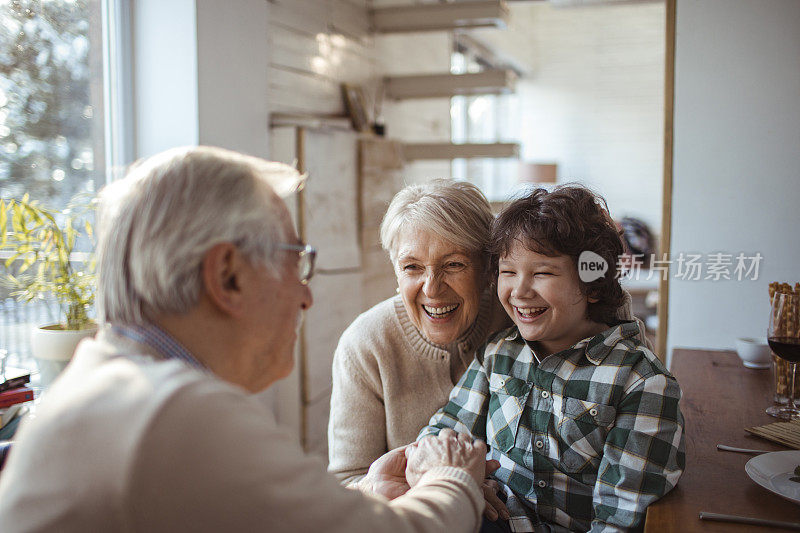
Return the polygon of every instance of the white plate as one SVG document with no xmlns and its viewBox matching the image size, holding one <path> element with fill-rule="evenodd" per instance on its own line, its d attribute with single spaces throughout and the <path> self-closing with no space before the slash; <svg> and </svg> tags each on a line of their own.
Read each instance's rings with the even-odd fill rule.
<svg viewBox="0 0 800 533">
<path fill-rule="evenodd" d="M 794 469 L 800 465 L 800 450 L 790 450 L 763 454 L 750 459 L 745 466 L 745 470 L 751 479 L 763 487 L 796 504 L 800 504 L 800 482 L 790 481 L 790 478 L 795 476 Z"/>
</svg>

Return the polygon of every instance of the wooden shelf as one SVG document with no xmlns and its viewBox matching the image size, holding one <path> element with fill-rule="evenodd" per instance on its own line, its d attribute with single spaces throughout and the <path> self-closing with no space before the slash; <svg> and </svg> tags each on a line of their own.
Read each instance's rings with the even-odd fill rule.
<svg viewBox="0 0 800 533">
<path fill-rule="evenodd" d="M 387 98 L 404 99 L 442 97 L 449 97 L 459 95 L 504 94 L 513 92 L 517 77 L 513 70 L 487 70 L 480 73 L 421 75 L 388 77 L 384 78 Z"/>
<path fill-rule="evenodd" d="M 403 155 L 405 160 L 448 160 L 466 158 L 519 158 L 519 143 L 496 143 L 492 144 L 470 143 L 461 144 L 445 143 L 404 143 L 403 148 Z"/>
<path fill-rule="evenodd" d="M 433 4 L 394 6 L 374 9 L 370 11 L 373 31 L 380 33 L 391 33 L 424 31 L 447 30 L 478 27 L 491 27 L 506 28 L 509 18 L 509 9 L 503 0 L 481 0 L 475 1 L 440 4 Z"/>
<path fill-rule="evenodd" d="M 346 117 L 330 115 L 298 114 L 286 113 L 270 113 L 270 128 L 285 127 L 301 127 L 309 129 L 320 130 L 333 129 L 338 130 L 353 131 L 352 125 L 350 119 Z"/>
</svg>

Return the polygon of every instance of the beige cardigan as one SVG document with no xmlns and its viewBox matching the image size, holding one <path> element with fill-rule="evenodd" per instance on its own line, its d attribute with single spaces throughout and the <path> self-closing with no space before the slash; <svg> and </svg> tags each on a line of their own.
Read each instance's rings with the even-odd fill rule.
<svg viewBox="0 0 800 533">
<path fill-rule="evenodd" d="M 490 334 L 511 324 L 510 320 L 491 291 L 484 293 L 475 325 L 459 341 L 444 347 L 432 344 L 423 337 L 408 317 L 399 295 L 378 304 L 358 317 L 342 334 L 334 356 L 332 377 L 333 383 L 328 434 L 329 456 L 329 470 L 346 485 L 358 481 L 367 471 L 371 463 L 387 451 L 414 441 L 431 416 L 447 402 L 451 390 L 475 355 L 475 350 L 485 342 Z M 626 292 L 626 300 L 618 313 L 619 319 L 632 320 L 630 298 Z M 644 339 L 644 325 L 636 318 Z"/>
<path fill-rule="evenodd" d="M 266 406 L 239 388 L 176 360 L 158 360 L 147 347 L 102 332 L 97 340 L 83 341 L 67 370 L 44 397 L 34 419 L 25 419 L 0 480 L 0 521 L 3 533 L 56 531 L 60 533 L 109 532 L 296 532 L 309 531 L 342 532 L 365 531 L 406 532 L 475 531 L 485 502 L 477 485 L 463 469 L 446 467 L 432 468 L 412 490 L 392 502 L 342 487 L 318 459 L 304 456 L 296 438 L 277 426 Z"/>
<path fill-rule="evenodd" d="M 399 295 L 378 304 L 358 317 L 342 335 L 334 356 L 330 422 L 328 433 L 329 455 L 329 470 L 347 485 L 363 477 L 371 463 L 388 450 L 413 442 L 433 414 L 447 402 L 451 390 L 473 358 L 476 349 L 485 342 L 491 332 L 502 328 L 509 320 L 493 295 L 488 290 L 482 298 L 478 316 L 474 325 L 462 338 L 448 346 L 435 345 L 426 340 L 409 319 Z"/>
</svg>

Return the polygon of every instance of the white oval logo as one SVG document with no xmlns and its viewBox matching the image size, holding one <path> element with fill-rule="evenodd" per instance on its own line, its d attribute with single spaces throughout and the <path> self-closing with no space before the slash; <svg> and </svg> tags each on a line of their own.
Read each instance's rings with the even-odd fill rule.
<svg viewBox="0 0 800 533">
<path fill-rule="evenodd" d="M 585 283 L 589 283 L 603 277 L 608 270 L 608 265 L 605 259 L 599 255 L 591 251 L 583 251 L 578 258 L 578 271 L 580 279 Z"/>
</svg>

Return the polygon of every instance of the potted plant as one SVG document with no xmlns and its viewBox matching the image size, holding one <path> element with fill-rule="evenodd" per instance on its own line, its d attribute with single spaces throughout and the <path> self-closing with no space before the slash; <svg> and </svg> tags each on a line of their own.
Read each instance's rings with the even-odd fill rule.
<svg viewBox="0 0 800 533">
<path fill-rule="evenodd" d="M 0 227 L 3 231 L 0 237 L 0 251 L 11 251 L 5 261 L 7 272 L 3 277 L 4 284 L 10 287 L 18 301 L 29 302 L 38 299 L 52 298 L 58 303 L 61 313 L 61 322 L 39 326 L 31 334 L 31 350 L 40 370 L 42 387 L 46 387 L 67 364 L 80 340 L 95 333 L 98 328 L 89 315 L 94 302 L 95 288 L 92 219 L 95 199 L 79 196 L 73 199 L 64 211 L 59 212 L 43 207 L 26 194 L 20 199 L 0 200 Z M 90 251 L 83 253 L 76 252 L 76 245 L 87 247 Z"/>
</svg>

